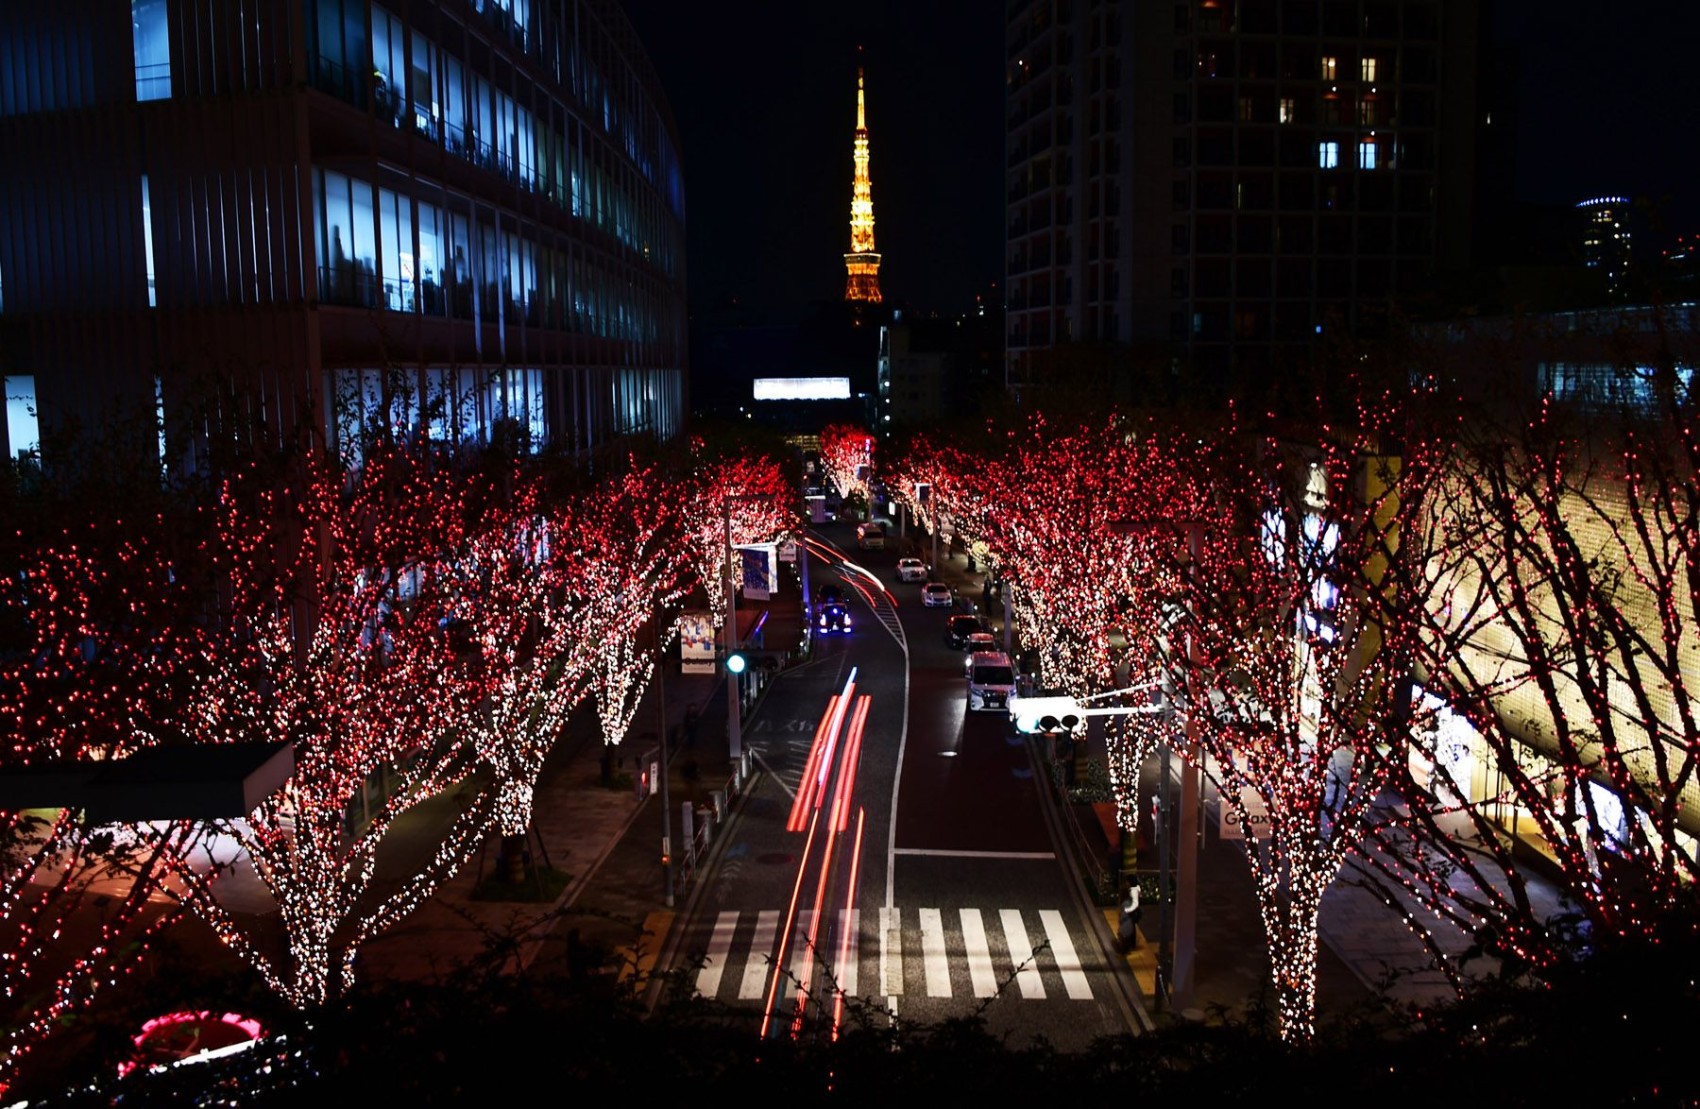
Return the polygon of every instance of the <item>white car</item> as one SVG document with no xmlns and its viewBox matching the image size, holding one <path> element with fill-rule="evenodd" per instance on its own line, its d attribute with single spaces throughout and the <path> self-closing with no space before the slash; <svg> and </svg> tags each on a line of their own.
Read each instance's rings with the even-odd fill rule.
<svg viewBox="0 0 1700 1109">
<path fill-rule="evenodd" d="M 928 575 L 927 567 L 921 559 L 912 557 L 907 557 L 898 559 L 897 566 L 898 579 L 902 582 L 925 582 Z"/>
<path fill-rule="evenodd" d="M 922 602 L 925 607 L 951 607 L 955 604 L 953 592 L 949 586 L 941 582 L 926 582 L 922 588 Z"/>
</svg>

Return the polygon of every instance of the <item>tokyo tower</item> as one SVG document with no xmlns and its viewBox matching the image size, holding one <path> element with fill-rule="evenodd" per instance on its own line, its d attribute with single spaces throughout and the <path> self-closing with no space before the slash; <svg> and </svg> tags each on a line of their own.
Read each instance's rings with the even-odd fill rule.
<svg viewBox="0 0 1700 1109">
<path fill-rule="evenodd" d="M 846 301 L 856 303 L 879 303 L 882 299 L 878 278 L 881 255 L 875 251 L 874 221 L 869 166 L 869 140 L 865 117 L 863 72 L 859 67 L 857 81 L 857 117 L 853 149 L 854 167 L 850 221 L 850 251 L 844 255 L 847 272 Z"/>
</svg>

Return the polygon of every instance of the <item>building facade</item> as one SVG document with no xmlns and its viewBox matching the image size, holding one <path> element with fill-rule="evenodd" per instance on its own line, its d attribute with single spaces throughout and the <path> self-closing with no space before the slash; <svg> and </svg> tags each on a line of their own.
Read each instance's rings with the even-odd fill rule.
<svg viewBox="0 0 1700 1109">
<path fill-rule="evenodd" d="M 1438 274 L 1470 264 L 1478 143 L 1486 118 L 1478 109 L 1481 10 L 1474 0 L 1007 0 L 1007 368 L 1012 387 L 1042 377 L 1044 352 L 1066 344 L 1130 344 L 1157 350 L 1205 387 L 1251 387 L 1305 358 L 1330 330 L 1370 338 L 1386 333 L 1400 306 L 1426 294 Z"/>
<path fill-rule="evenodd" d="M 683 178 L 676 129 L 649 62 L 615 0 L 131 0 L 131 4 L 7 5 L 0 21 L 0 339 L 11 450 L 28 446 L 25 410 L 47 421 L 121 400 L 151 402 L 167 416 L 193 383 L 215 378 L 226 394 L 280 433 L 307 422 L 348 447 L 375 423 L 415 436 L 476 443 L 505 428 L 530 445 L 583 453 L 617 436 L 679 432 L 687 405 Z"/>
</svg>

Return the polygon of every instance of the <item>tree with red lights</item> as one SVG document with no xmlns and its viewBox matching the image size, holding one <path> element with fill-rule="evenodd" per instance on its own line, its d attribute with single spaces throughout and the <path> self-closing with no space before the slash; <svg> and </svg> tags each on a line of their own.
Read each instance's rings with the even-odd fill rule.
<svg viewBox="0 0 1700 1109">
<path fill-rule="evenodd" d="M 203 553 L 217 590 L 211 677 L 183 701 L 175 719 L 199 743 L 286 741 L 293 745 L 295 771 L 287 786 L 228 829 L 276 903 L 283 932 L 282 947 L 271 946 L 220 901 L 217 885 L 185 864 L 178 869 L 193 909 L 281 995 L 300 1007 L 320 1004 L 348 985 L 363 926 L 378 850 L 402 814 L 463 780 L 477 764 L 468 726 L 480 698 L 480 675 L 444 635 L 457 606 L 452 584 L 467 577 L 460 565 L 470 552 L 467 528 L 493 493 L 478 480 L 375 443 L 353 473 L 320 453 L 305 453 L 242 467 L 223 479 Z M 411 888 L 427 886 L 447 875 L 457 853 L 447 849 L 426 863 Z M 447 837 L 452 844 L 477 835 L 480 813 L 468 812 Z M 370 787 L 382 777 L 388 788 L 374 800 Z M 375 915 L 393 921 L 397 909 L 389 903 Z"/>
<path fill-rule="evenodd" d="M 727 614 L 727 597 L 729 560 L 735 562 L 736 554 L 729 555 L 727 547 L 776 542 L 799 530 L 800 519 L 797 505 L 800 496 L 776 460 L 766 454 L 739 451 L 727 452 L 710 451 L 700 439 L 690 444 L 689 473 L 679 491 L 687 545 L 697 583 L 704 591 L 716 626 L 724 625 Z"/>
<path fill-rule="evenodd" d="M 1401 758 L 1414 726 L 1407 685 L 1415 654 L 1413 621 L 1396 617 L 1425 599 L 1412 593 L 1393 598 L 1386 569 L 1409 520 L 1427 510 L 1435 447 L 1406 438 L 1399 458 L 1384 452 L 1395 406 L 1363 407 L 1350 432 L 1319 426 L 1306 435 L 1294 424 L 1283 438 L 1264 433 L 1172 444 L 1178 465 L 1198 483 L 1166 516 L 1166 535 L 1153 533 L 1140 554 L 1162 565 L 1178 589 L 1129 623 L 1154 629 L 1182 733 L 1168 737 L 1175 750 L 1210 775 L 1242 826 L 1270 957 L 1281 1035 L 1291 1041 L 1313 1037 L 1321 897 L 1378 814 L 1392 764 Z"/>
<path fill-rule="evenodd" d="M 874 460 L 874 441 L 872 435 L 862 428 L 850 424 L 834 423 L 823 428 L 819 436 L 821 463 L 830 481 L 846 501 L 859 497 L 866 500 L 869 490 L 869 481 Z"/>
<path fill-rule="evenodd" d="M 196 518 L 191 502 L 174 496 L 145 466 L 126 466 L 113 453 L 89 452 L 87 443 L 60 443 L 53 454 L 77 461 L 56 467 L 57 482 L 21 483 L 10 469 L 0 483 L 0 516 L 8 522 L 0 541 L 0 758 L 19 798 L 38 791 L 24 785 L 30 768 L 44 769 L 56 763 L 119 759 L 146 747 L 183 740 L 173 712 L 183 693 L 204 678 L 208 642 L 202 604 L 175 584 L 192 576 Z M 170 861 L 195 856 L 204 858 L 205 828 L 194 822 L 161 822 L 146 841 L 121 825 L 96 825 L 75 804 L 52 811 L 0 811 L 0 990 L 8 1000 L 0 1017 L 0 1089 L 9 1088 L 40 1043 L 145 961 L 156 938 L 183 917 Z"/>
<path fill-rule="evenodd" d="M 1587 946 L 1659 942 L 1696 925 L 1693 781 L 1700 736 L 1696 715 L 1700 622 L 1693 583 L 1700 544 L 1697 451 L 1692 415 L 1668 362 L 1661 378 L 1655 371 L 1644 407 L 1602 397 L 1587 409 L 1529 395 L 1524 383 L 1505 385 L 1458 423 L 1445 496 L 1410 535 L 1401 588 L 1420 571 L 1437 600 L 1424 610 L 1419 662 L 1431 718 L 1414 760 L 1396 768 L 1403 820 L 1381 827 L 1362 870 L 1415 893 L 1419 904 L 1477 941 L 1469 948 L 1435 946 L 1436 960 L 1460 977 L 1464 959 L 1480 951 L 1510 967 L 1551 968 Z M 1545 855 L 1568 903 L 1562 912 L 1534 900 L 1521 876 L 1530 850 Z"/>
</svg>

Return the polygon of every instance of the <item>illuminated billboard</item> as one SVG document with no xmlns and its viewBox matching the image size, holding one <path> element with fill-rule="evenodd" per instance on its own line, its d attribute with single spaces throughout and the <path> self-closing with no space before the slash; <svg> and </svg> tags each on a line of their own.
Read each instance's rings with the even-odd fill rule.
<svg viewBox="0 0 1700 1109">
<path fill-rule="evenodd" d="M 805 377 L 765 378 L 757 377 L 753 383 L 753 397 L 755 401 L 774 400 L 781 401 L 804 400 L 842 400 L 851 398 L 849 377 Z"/>
</svg>

